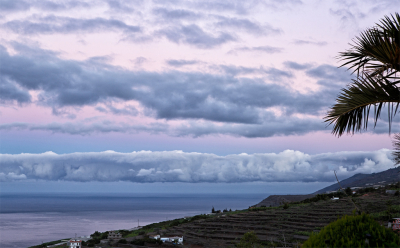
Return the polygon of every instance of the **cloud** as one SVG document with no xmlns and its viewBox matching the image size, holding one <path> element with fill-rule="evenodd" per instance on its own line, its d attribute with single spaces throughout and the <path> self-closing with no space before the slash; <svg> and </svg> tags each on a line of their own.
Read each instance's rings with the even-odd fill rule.
<svg viewBox="0 0 400 248">
<path fill-rule="evenodd" d="M 219 16 L 218 19 L 219 19 L 215 24 L 216 27 L 225 29 L 228 28 L 236 31 L 245 31 L 245 32 L 257 35 L 274 35 L 282 33 L 281 29 L 274 28 L 271 26 L 267 24 L 265 25 L 261 25 L 248 19 L 230 18 Z"/>
<path fill-rule="evenodd" d="M 103 58 L 84 61 L 63 60 L 46 51 L 22 48 L 14 46 L 14 48 L 24 52 L 11 55 L 3 48 L 0 52 L 0 58 L 4 65 L 0 69 L 0 76 L 9 80 L 12 84 L 7 87 L 27 92 L 32 89 L 39 92 L 37 104 L 52 107 L 57 113 L 65 107 L 95 106 L 107 102 L 119 101 L 121 102 L 133 100 L 138 102 L 145 110 L 144 114 L 160 119 L 200 119 L 225 123 L 236 123 L 259 124 L 272 119 L 268 117 L 272 112 L 267 108 L 276 107 L 281 108 L 282 113 L 290 120 L 292 113 L 312 114 L 319 118 L 319 111 L 327 109 L 333 102 L 337 93 L 344 84 L 350 82 L 350 74 L 343 69 L 327 65 L 322 65 L 308 69 L 305 74 L 316 79 L 321 88 L 318 92 L 299 93 L 281 84 L 273 83 L 277 81 L 281 83 L 295 78 L 292 72 L 275 68 L 257 68 L 226 65 L 213 66 L 219 73 L 215 74 L 209 73 L 172 71 L 162 72 L 129 71 L 106 64 L 102 64 Z M 27 101 L 29 95 L 21 93 L 13 95 L 13 99 L 20 102 Z M 176 66 L 189 63 L 187 61 L 168 61 Z M 109 109 L 104 111 L 116 113 L 123 113 L 120 111 Z M 8 100 L 12 94 L 6 94 L 2 100 Z M 246 77 L 254 74 L 262 78 Z"/>
<path fill-rule="evenodd" d="M 0 3 L 0 12 L 14 12 L 27 11 L 33 8 L 46 11 L 62 11 L 69 10 L 75 8 L 88 8 L 92 6 L 90 2 L 85 2 L 76 0 L 64 1 L 50 1 L 44 0 L 36 1 L 14 0 L 2 0 Z"/>
<path fill-rule="evenodd" d="M 297 45 L 310 45 L 323 46 L 327 45 L 327 42 L 323 41 L 318 42 L 314 41 L 307 40 L 296 39 L 293 43 Z"/>
<path fill-rule="evenodd" d="M 284 50 L 283 48 L 268 46 L 260 46 L 256 47 L 240 47 L 233 49 L 227 53 L 231 53 L 235 54 L 238 52 L 262 52 L 270 54 L 279 53 L 280 53 Z"/>
<path fill-rule="evenodd" d="M 181 67 L 187 65 L 192 65 L 200 63 L 200 61 L 194 60 L 175 60 L 171 59 L 173 60 L 167 60 L 166 63 L 171 66 L 177 67 Z"/>
<path fill-rule="evenodd" d="M 71 33 L 92 32 L 113 31 L 121 31 L 127 34 L 141 32 L 141 28 L 138 26 L 129 25 L 119 20 L 113 19 L 107 19 L 98 17 L 90 19 L 83 19 L 55 16 L 51 15 L 42 18 L 38 18 L 34 21 L 30 20 L 14 20 L 4 23 L 3 26 L 9 30 L 16 33 L 31 35 L 42 34 L 50 34 L 61 33 L 66 34 Z"/>
<path fill-rule="evenodd" d="M 149 182 L 181 182 L 198 183 L 202 182 L 223 183 L 258 182 L 331 182 L 335 180 L 333 170 L 337 170 L 339 178 L 346 178 L 358 173 L 370 173 L 382 171 L 393 167 L 390 150 L 384 149 L 378 151 L 366 152 L 342 152 L 311 155 L 297 151 L 287 150 L 280 153 L 234 154 L 225 156 L 203 153 L 187 153 L 180 151 L 170 151 L 158 152 L 144 151 L 128 153 L 120 153 L 112 151 L 63 154 L 48 152 L 40 154 L 0 154 L 0 181 L 24 180 L 73 181 L 83 182 L 98 181 L 114 182 L 119 181 L 127 181 L 144 183 Z"/>
<path fill-rule="evenodd" d="M 28 2 L 21 0 L 4 0 L 0 1 L 0 12 L 11 12 L 24 11 L 29 9 L 30 8 L 30 4 Z"/>
<path fill-rule="evenodd" d="M 96 107 L 96 111 L 97 110 L 104 113 L 111 113 L 117 115 L 124 115 L 137 116 L 139 112 L 136 107 L 132 106 L 125 106 L 122 108 L 117 108 L 111 105 L 107 105 L 106 108 L 100 107 Z"/>
<path fill-rule="evenodd" d="M 284 65 L 289 68 L 291 69 L 298 70 L 303 70 L 311 68 L 312 65 L 310 64 L 300 64 L 296 62 L 291 61 L 287 61 L 283 63 L 285 64 Z"/>
<path fill-rule="evenodd" d="M 158 21 L 162 22 L 174 20 L 195 20 L 200 19 L 202 15 L 198 13 L 189 10 L 181 9 L 174 9 L 160 8 L 156 8 L 152 10 L 154 11 L 152 12 L 160 18 L 162 18 Z"/>
<path fill-rule="evenodd" d="M 168 125 L 159 123 L 152 123 L 145 125 L 134 125 L 127 123 L 117 123 L 110 121 L 99 121 L 95 122 L 88 123 L 80 122 L 73 122 L 59 123 L 55 122 L 47 124 L 14 123 L 4 124 L 0 124 L 0 130 L 13 130 L 11 129 L 19 130 L 42 131 L 46 131 L 54 133 L 64 133 L 74 135 L 87 135 L 95 133 L 133 133 L 146 132 L 152 134 L 167 133 L 168 129 Z M 97 108 L 97 110 L 102 111 L 108 111 L 107 109 L 103 109 Z"/>
<path fill-rule="evenodd" d="M 198 25 L 192 24 L 190 25 L 186 25 L 175 27 L 167 28 L 158 32 L 158 34 L 165 37 L 170 41 L 179 44 L 181 43 L 191 45 L 197 48 L 204 49 L 209 49 L 217 47 L 226 43 L 231 42 L 237 40 L 233 36 L 227 33 L 223 32 L 216 34 L 207 33 L 201 28 Z"/>
<path fill-rule="evenodd" d="M 114 0 L 108 0 L 104 1 L 106 2 L 112 12 L 120 13 L 130 13 L 134 12 L 134 8 L 130 5 L 133 3 L 137 6 L 140 5 L 141 1 L 132 1 L 126 2 L 128 1 Z"/>
<path fill-rule="evenodd" d="M 0 102 L 15 101 L 21 104 L 22 103 L 27 103 L 31 102 L 31 97 L 28 91 L 20 88 L 14 83 L 10 82 L 7 78 L 3 77 L 0 74 Z"/>
</svg>

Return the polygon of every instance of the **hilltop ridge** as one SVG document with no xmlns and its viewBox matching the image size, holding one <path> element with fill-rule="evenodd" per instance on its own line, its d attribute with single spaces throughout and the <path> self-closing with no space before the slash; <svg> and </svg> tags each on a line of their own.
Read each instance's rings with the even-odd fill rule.
<svg viewBox="0 0 400 248">
<path fill-rule="evenodd" d="M 343 188 L 352 187 L 373 187 L 374 185 L 378 185 L 395 183 L 400 181 L 400 167 L 396 168 L 392 168 L 385 171 L 369 174 L 356 174 L 349 178 L 340 181 L 340 183 Z M 312 194 L 318 194 L 325 193 L 331 191 L 335 191 L 339 189 L 339 185 L 335 182 L 334 184 L 319 190 Z"/>
</svg>

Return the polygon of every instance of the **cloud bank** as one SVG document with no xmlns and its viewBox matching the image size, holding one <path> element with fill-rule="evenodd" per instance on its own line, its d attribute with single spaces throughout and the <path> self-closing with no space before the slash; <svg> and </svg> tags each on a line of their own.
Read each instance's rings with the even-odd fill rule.
<svg viewBox="0 0 400 248">
<path fill-rule="evenodd" d="M 118 181 L 127 181 L 144 183 L 155 182 L 177 182 L 198 183 L 202 182 L 225 183 L 252 182 L 334 182 L 333 170 L 337 170 L 339 178 L 343 179 L 358 173 L 370 173 L 382 171 L 394 167 L 391 158 L 391 150 L 382 149 L 377 151 L 367 152 L 347 152 L 325 153 L 314 155 L 310 155 L 299 151 L 287 150 L 280 153 L 237 154 L 222 156 L 205 153 L 187 153 L 180 151 L 166 151 L 160 152 L 144 151 L 128 153 L 121 153 L 112 151 L 64 154 L 58 154 L 51 152 L 39 154 L 0 154 L 0 181 L 38 180 L 59 181 L 76 181 L 80 182 L 101 181 L 113 182 Z"/>
</svg>

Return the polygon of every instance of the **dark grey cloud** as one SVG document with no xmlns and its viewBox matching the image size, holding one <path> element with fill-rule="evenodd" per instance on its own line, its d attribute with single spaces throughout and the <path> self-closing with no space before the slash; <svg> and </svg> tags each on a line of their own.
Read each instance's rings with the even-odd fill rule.
<svg viewBox="0 0 400 248">
<path fill-rule="evenodd" d="M 303 70 L 311 68 L 313 66 L 310 64 L 300 64 L 296 62 L 292 61 L 288 61 L 284 62 L 285 63 L 283 64 L 287 67 L 291 69 L 298 70 Z"/>
<path fill-rule="evenodd" d="M 305 40 L 297 39 L 293 41 L 294 44 L 299 45 L 310 45 L 323 46 L 327 45 L 327 42 L 323 41 L 315 41 Z"/>
<path fill-rule="evenodd" d="M 287 71 L 285 71 L 278 69 L 270 67 L 271 68 L 266 68 L 262 67 L 258 68 L 250 67 L 239 66 L 225 65 L 222 65 L 218 66 L 213 66 L 210 68 L 217 68 L 221 70 L 226 74 L 232 75 L 235 76 L 240 75 L 255 74 L 259 74 L 267 76 L 272 80 L 277 81 L 275 80 L 280 80 L 284 78 L 292 78 L 293 74 Z"/>
<path fill-rule="evenodd" d="M 0 181 L 36 180 L 89 182 L 94 181 L 127 181 L 144 183 L 149 182 L 187 182 L 191 183 L 210 182 L 215 183 L 262 182 L 331 182 L 336 180 L 332 170 L 336 170 L 340 178 L 346 178 L 358 173 L 371 173 L 386 170 L 393 167 L 390 150 L 384 149 L 378 151 L 364 152 L 341 152 L 310 155 L 298 151 L 288 150 L 278 153 L 235 154 L 224 156 L 219 156 L 214 154 L 196 153 L 187 153 L 180 151 L 166 151 L 158 152 L 144 151 L 128 153 L 120 153 L 112 151 L 83 153 L 59 154 L 48 152 L 40 154 L 0 154 Z"/>
<path fill-rule="evenodd" d="M 87 2 L 75 0 L 63 1 L 54 1 L 42 0 L 36 1 L 14 0 L 0 0 L 0 12 L 16 12 L 27 11 L 33 8 L 38 9 L 44 11 L 61 11 L 70 10 L 76 8 L 89 8 L 93 6 L 94 2 Z"/>
<path fill-rule="evenodd" d="M 154 11 L 152 12 L 160 18 L 162 18 L 158 21 L 162 22 L 174 20 L 196 20 L 202 17 L 202 15 L 196 12 L 184 9 L 174 9 L 160 8 L 156 8 L 152 10 Z"/>
<path fill-rule="evenodd" d="M 33 2 L 31 7 L 37 8 L 42 10 L 53 11 L 60 11 L 69 10 L 75 8 L 89 8 L 93 6 L 90 2 L 86 2 L 77 0 L 61 1 L 51 1 L 42 0 Z"/>
<path fill-rule="evenodd" d="M 237 40 L 233 36 L 227 33 L 221 32 L 223 33 L 214 34 L 208 33 L 198 26 L 194 24 L 190 25 L 167 28 L 158 32 L 162 36 L 166 37 L 169 41 L 180 44 L 181 43 L 191 45 L 198 48 L 203 49 L 209 49 L 214 48 L 229 42 Z"/>
<path fill-rule="evenodd" d="M 16 84 L 9 81 L 7 78 L 0 76 L 0 102 L 15 101 L 21 104 L 22 103 L 27 103 L 31 102 L 31 97 L 28 91 L 24 89 L 18 88 Z"/>
<path fill-rule="evenodd" d="M 135 11 L 134 7 L 131 5 L 134 5 L 138 7 L 141 5 L 142 1 L 130 1 L 112 0 L 105 0 L 111 11 L 118 13 L 131 13 Z"/>
<path fill-rule="evenodd" d="M 29 9 L 30 8 L 30 4 L 26 1 L 20 0 L 4 0 L 0 1 L 0 12 L 11 12 L 24 11 Z"/>
<path fill-rule="evenodd" d="M 16 33 L 32 35 L 39 34 L 69 33 L 89 32 L 110 31 L 121 31 L 127 34 L 140 32 L 141 30 L 140 26 L 129 25 L 119 20 L 113 19 L 96 18 L 90 19 L 80 19 L 67 17 L 51 16 L 40 18 L 34 21 L 30 20 L 14 20 L 4 23 L 2 26 Z"/>
<path fill-rule="evenodd" d="M 147 110 L 147 114 L 164 119 L 200 119 L 230 123 L 247 123 L 259 124 L 264 122 L 263 116 L 267 108 L 274 107 L 282 107 L 286 114 L 298 113 L 315 114 L 333 104 L 334 99 L 342 86 L 349 82 L 350 76 L 345 70 L 326 65 L 319 66 L 305 71 L 309 76 L 316 78 L 322 87 L 320 91 L 301 94 L 283 86 L 281 83 L 294 77 L 291 72 L 273 68 L 254 68 L 222 65 L 214 68 L 223 73 L 217 74 L 172 71 L 161 73 L 137 71 L 139 72 L 128 71 L 105 64 L 101 64 L 101 60 L 90 60 L 81 62 L 61 59 L 45 50 L 38 61 L 37 54 L 42 50 L 11 55 L 4 49 L 0 52 L 0 58 L 4 65 L 0 69 L 0 76 L 7 78 L 22 90 L 36 90 L 40 91 L 38 103 L 57 109 L 69 106 L 77 106 L 93 105 L 114 99 L 120 101 L 136 100 Z M 276 83 L 267 83 L 261 79 L 244 77 L 254 73 Z"/>
<path fill-rule="evenodd" d="M 323 85 L 330 86 L 328 85 L 334 86 L 331 84 L 336 84 L 345 85 L 342 83 L 350 83 L 352 78 L 353 78 L 347 70 L 341 69 L 339 71 L 338 67 L 333 66 L 329 65 L 320 65 L 318 66 L 310 69 L 306 71 L 306 74 L 311 77 L 313 77 L 317 79 L 320 79 L 319 83 Z"/>
<path fill-rule="evenodd" d="M 117 115 L 125 115 L 134 116 L 138 115 L 139 112 L 136 107 L 132 106 L 124 106 L 123 108 L 119 108 L 115 107 L 114 106 L 109 104 L 109 105 L 106 106 L 106 108 L 100 107 L 96 107 L 96 111 L 97 110 L 104 113 L 111 113 Z"/>
<path fill-rule="evenodd" d="M 215 24 L 216 27 L 225 29 L 228 28 L 236 31 L 243 31 L 256 35 L 274 35 L 282 33 L 282 29 L 275 28 L 267 24 L 262 25 L 244 18 L 230 18 L 219 16 L 218 19 L 219 19 Z"/>
<path fill-rule="evenodd" d="M 6 131 L 13 130 L 47 131 L 46 132 L 67 134 L 76 135 L 90 135 L 94 133 L 135 133 L 144 132 L 152 134 L 163 134 L 168 133 L 169 125 L 160 123 L 153 123 L 145 125 L 136 125 L 128 123 L 116 123 L 111 121 L 105 120 L 99 120 L 101 121 L 83 122 L 71 122 L 59 123 L 55 122 L 46 124 L 35 124 L 16 122 L 17 123 L 0 124 L 0 130 Z M 97 107 L 97 110 L 101 112 L 109 112 L 109 108 L 105 108 Z"/>
<path fill-rule="evenodd" d="M 167 60 L 166 63 L 171 66 L 177 67 L 181 67 L 187 65 L 192 65 L 200 63 L 200 61 L 194 60 L 175 60 L 171 59 L 173 60 Z"/>
<path fill-rule="evenodd" d="M 232 53 L 234 54 L 238 52 L 261 52 L 271 54 L 276 53 L 280 53 L 284 50 L 283 48 L 268 46 L 260 46 L 256 47 L 239 47 L 232 50 L 228 53 Z"/>
</svg>

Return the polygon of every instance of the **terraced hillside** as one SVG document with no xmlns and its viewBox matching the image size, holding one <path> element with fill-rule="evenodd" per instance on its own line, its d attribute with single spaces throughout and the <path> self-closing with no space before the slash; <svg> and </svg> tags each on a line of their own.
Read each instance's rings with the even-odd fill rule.
<svg viewBox="0 0 400 248">
<path fill-rule="evenodd" d="M 355 206 L 347 199 L 341 199 L 336 201 L 329 200 L 313 203 L 292 205 L 285 209 L 283 207 L 269 208 L 264 208 L 259 211 L 251 211 L 233 214 L 221 214 L 213 218 L 209 218 L 188 223 L 162 230 L 160 234 L 169 235 L 175 235 L 184 236 L 185 247 L 233 247 L 247 231 L 254 231 L 265 246 L 298 247 L 300 243 L 307 239 L 310 232 L 317 231 L 342 215 L 351 214 Z M 386 210 L 388 200 L 394 205 L 400 205 L 400 201 L 399 197 L 387 196 L 380 194 L 370 194 L 369 196 L 359 197 L 354 200 L 363 211 L 371 213 L 381 212 Z"/>
</svg>

